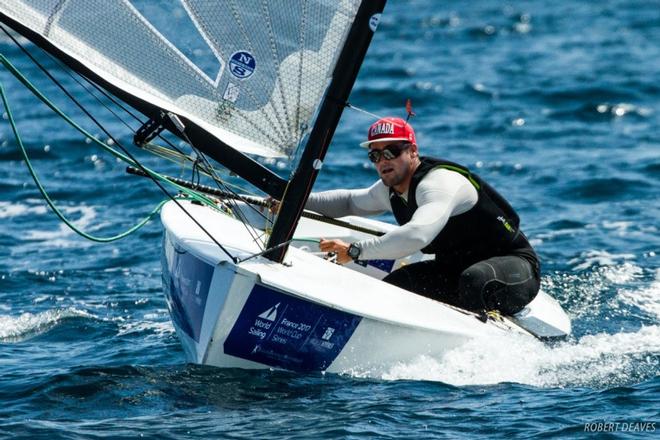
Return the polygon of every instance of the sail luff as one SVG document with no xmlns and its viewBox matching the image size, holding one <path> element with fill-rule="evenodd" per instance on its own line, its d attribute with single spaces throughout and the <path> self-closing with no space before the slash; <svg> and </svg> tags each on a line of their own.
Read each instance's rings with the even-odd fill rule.
<svg viewBox="0 0 660 440">
<path fill-rule="evenodd" d="M 347 36 L 332 75 L 332 79 L 319 110 L 316 122 L 311 132 L 299 163 L 280 205 L 280 211 L 266 248 L 275 248 L 265 255 L 270 259 L 277 262 L 282 261 L 289 246 L 281 246 L 292 238 L 316 178 L 321 167 L 328 148 L 374 33 L 377 22 L 385 6 L 385 0 L 365 1 L 361 4 Z"/>
<path fill-rule="evenodd" d="M 205 153 L 261 190 L 274 197 L 282 197 L 287 182 L 276 174 L 256 161 L 231 147 L 206 130 L 182 115 L 177 115 L 183 121 L 186 128 L 186 134 L 199 150 Z M 52 43 L 45 37 L 0 11 L 0 22 L 17 32 L 62 62 L 74 71 L 84 76 L 134 108 L 149 118 L 161 121 L 167 129 L 182 139 L 186 140 L 168 120 L 162 117 L 163 109 L 156 105 L 128 92 L 102 77 L 93 70 Z"/>
</svg>

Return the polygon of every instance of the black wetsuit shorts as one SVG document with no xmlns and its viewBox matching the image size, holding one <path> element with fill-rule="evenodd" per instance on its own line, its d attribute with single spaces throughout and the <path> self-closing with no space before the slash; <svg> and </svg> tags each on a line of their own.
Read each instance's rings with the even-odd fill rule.
<svg viewBox="0 0 660 440">
<path fill-rule="evenodd" d="M 385 277 L 384 281 L 402 288 L 430 298 L 476 312 L 493 310 L 497 310 L 506 315 L 514 314 L 521 310 L 537 295 L 540 285 L 539 270 L 527 259 L 517 255 L 505 255 L 492 257 L 478 262 L 459 272 L 445 269 L 433 259 L 408 265 L 394 271 Z"/>
</svg>

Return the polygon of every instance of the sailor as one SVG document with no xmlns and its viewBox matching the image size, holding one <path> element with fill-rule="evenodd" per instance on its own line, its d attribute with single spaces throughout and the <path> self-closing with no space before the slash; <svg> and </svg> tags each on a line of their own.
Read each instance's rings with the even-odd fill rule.
<svg viewBox="0 0 660 440">
<path fill-rule="evenodd" d="M 420 251 L 427 254 L 434 254 L 435 258 L 403 266 L 385 277 L 384 281 L 424 296 L 477 312 L 496 310 L 507 315 L 517 313 L 536 296 L 540 285 L 540 269 L 537 255 L 519 227 L 519 217 L 507 201 L 487 183 L 464 166 L 445 160 L 420 156 L 413 127 L 401 118 L 388 117 L 379 120 L 369 127 L 367 140 L 360 145 L 368 149 L 368 157 L 375 166 L 380 179 L 368 188 L 348 190 L 344 189 L 312 193 L 305 208 L 331 217 L 376 215 L 391 211 L 400 226 L 384 235 L 351 243 L 336 239 L 323 239 L 320 243 L 321 251 L 337 253 L 337 262 L 343 264 L 354 260 L 395 259 Z"/>
</svg>

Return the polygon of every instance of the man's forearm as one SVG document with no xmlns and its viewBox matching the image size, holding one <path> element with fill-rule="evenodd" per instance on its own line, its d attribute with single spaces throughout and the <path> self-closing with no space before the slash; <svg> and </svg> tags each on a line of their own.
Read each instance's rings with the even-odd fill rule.
<svg viewBox="0 0 660 440">
<path fill-rule="evenodd" d="M 312 193 L 309 198 L 305 208 L 335 218 L 350 215 L 356 215 L 365 216 L 378 214 L 389 210 L 389 201 L 387 191 L 381 184 L 377 183 L 368 188 L 349 190 L 343 189 Z"/>
<path fill-rule="evenodd" d="M 309 210 L 314 211 L 333 218 L 340 217 L 353 214 L 349 201 L 350 199 L 349 190 L 332 190 L 311 194 L 306 204 L 305 208 Z"/>
</svg>

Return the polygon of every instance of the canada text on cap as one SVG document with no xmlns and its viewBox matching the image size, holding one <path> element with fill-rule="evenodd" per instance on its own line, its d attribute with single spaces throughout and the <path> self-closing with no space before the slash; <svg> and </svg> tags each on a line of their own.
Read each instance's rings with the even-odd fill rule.
<svg viewBox="0 0 660 440">
<path fill-rule="evenodd" d="M 368 133 L 368 140 L 360 144 L 360 146 L 368 148 L 371 143 L 379 141 L 407 141 L 413 144 L 416 144 L 416 140 L 414 131 L 411 125 L 401 118 L 390 117 L 386 117 L 380 119 L 370 126 Z"/>
</svg>

